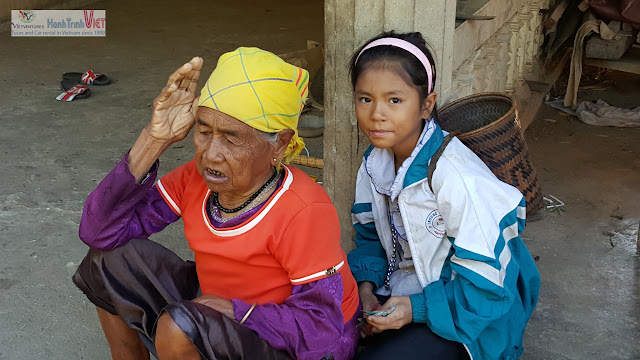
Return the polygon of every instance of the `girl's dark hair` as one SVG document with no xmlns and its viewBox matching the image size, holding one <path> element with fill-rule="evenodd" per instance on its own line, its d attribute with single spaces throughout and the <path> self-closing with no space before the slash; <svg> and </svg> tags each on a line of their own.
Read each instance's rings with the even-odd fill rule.
<svg viewBox="0 0 640 360">
<path fill-rule="evenodd" d="M 399 33 L 391 32 L 385 32 L 371 39 L 358 49 L 352 57 L 350 63 L 350 73 L 352 86 L 355 90 L 357 80 L 362 73 L 371 65 L 377 62 L 394 62 L 400 65 L 403 71 L 398 71 L 398 75 L 402 77 L 408 84 L 412 84 L 418 88 L 420 99 L 425 99 L 428 94 L 428 77 L 427 72 L 422 62 L 409 52 L 403 49 L 394 46 L 384 45 L 375 47 L 368 49 L 358 58 L 358 56 L 364 47 L 370 43 L 381 38 L 397 38 L 408 42 L 414 45 L 424 53 L 430 62 L 432 71 L 431 88 L 435 90 L 436 76 L 436 71 L 434 59 L 428 48 L 425 40 L 419 32 L 405 33 Z M 432 115 L 435 118 L 436 112 L 435 106 Z"/>
</svg>

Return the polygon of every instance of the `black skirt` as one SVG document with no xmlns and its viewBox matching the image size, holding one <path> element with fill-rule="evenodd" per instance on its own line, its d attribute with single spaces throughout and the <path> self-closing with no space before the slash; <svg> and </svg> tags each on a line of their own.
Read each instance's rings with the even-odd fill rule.
<svg viewBox="0 0 640 360">
<path fill-rule="evenodd" d="M 204 359 L 290 359 L 286 352 L 274 349 L 254 332 L 210 307 L 191 301 L 202 295 L 197 276 L 195 262 L 185 261 L 168 249 L 157 243 L 146 239 L 133 239 L 125 245 L 111 251 L 90 250 L 72 278 L 74 283 L 87 297 L 96 306 L 122 318 L 130 327 L 138 331 L 141 339 L 150 352 L 157 356 L 154 343 L 156 322 L 163 311 L 167 311 L 173 320 L 192 341 Z"/>
</svg>

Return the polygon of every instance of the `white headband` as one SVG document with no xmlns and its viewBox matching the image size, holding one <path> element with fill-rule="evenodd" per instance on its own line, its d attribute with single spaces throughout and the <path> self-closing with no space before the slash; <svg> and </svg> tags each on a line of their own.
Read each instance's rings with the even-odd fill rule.
<svg viewBox="0 0 640 360">
<path fill-rule="evenodd" d="M 397 47 L 405 50 L 409 52 L 415 56 L 423 65 L 427 73 L 428 79 L 428 93 L 432 93 L 432 71 L 431 64 L 427 57 L 419 48 L 407 41 L 400 39 L 399 38 L 387 38 L 382 38 L 374 41 L 370 43 L 361 50 L 356 59 L 355 63 L 357 64 L 358 61 L 363 52 L 371 48 L 379 46 L 387 45 Z"/>
</svg>

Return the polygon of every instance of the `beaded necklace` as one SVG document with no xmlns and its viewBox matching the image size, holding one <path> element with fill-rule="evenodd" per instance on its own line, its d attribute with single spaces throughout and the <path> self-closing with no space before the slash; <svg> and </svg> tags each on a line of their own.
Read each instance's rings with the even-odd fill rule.
<svg viewBox="0 0 640 360">
<path fill-rule="evenodd" d="M 213 204 L 221 211 L 227 213 L 234 213 L 239 211 L 243 209 L 247 206 L 257 197 L 264 191 L 266 187 L 270 185 L 276 178 L 280 171 L 275 171 L 265 184 L 264 184 L 241 205 L 237 207 L 232 209 L 228 209 L 222 206 L 219 201 L 218 196 L 219 196 L 218 192 L 213 192 Z"/>
<path fill-rule="evenodd" d="M 391 205 L 392 205 L 388 197 L 387 197 L 389 224 L 392 234 L 392 255 L 384 282 L 385 289 L 390 291 L 390 283 L 389 285 L 391 275 L 395 269 L 396 261 L 397 257 L 398 235 L 397 231 L 393 223 L 392 216 Z"/>
<path fill-rule="evenodd" d="M 213 200 L 213 196 L 209 196 L 209 207 L 208 205 L 209 212 L 212 218 L 219 223 L 225 223 L 236 219 L 243 216 L 255 208 L 263 203 L 270 195 L 273 188 L 279 183 L 281 176 L 277 176 L 277 181 L 272 181 L 270 185 L 267 186 L 259 196 L 255 198 L 253 202 L 249 204 L 246 208 L 241 211 L 233 216 L 228 218 L 223 218 L 218 211 L 218 209 L 215 205 Z"/>
</svg>

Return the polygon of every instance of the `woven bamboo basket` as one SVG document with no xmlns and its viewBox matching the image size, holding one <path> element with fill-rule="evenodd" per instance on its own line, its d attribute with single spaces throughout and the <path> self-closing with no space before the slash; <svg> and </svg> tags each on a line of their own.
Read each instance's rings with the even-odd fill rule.
<svg viewBox="0 0 640 360">
<path fill-rule="evenodd" d="M 543 206 L 543 193 L 524 138 L 518 118 L 515 101 L 511 96 L 501 93 L 480 93 L 461 98 L 447 105 L 442 109 L 438 111 L 438 122 L 443 129 L 454 134 L 468 147 L 477 154 L 499 179 L 519 189 L 524 195 L 527 206 L 527 214 L 532 214 Z"/>
</svg>

